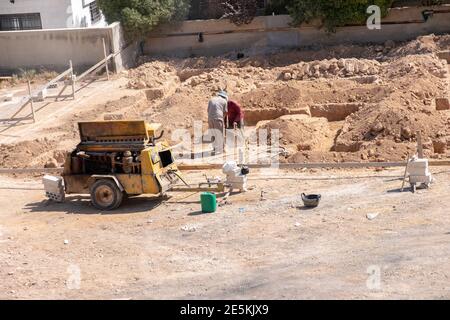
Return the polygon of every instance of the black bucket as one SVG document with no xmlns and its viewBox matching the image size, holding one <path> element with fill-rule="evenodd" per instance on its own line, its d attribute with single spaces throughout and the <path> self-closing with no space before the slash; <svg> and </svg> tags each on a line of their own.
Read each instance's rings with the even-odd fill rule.
<svg viewBox="0 0 450 320">
<path fill-rule="evenodd" d="M 307 195 L 303 193 L 302 195 L 302 199 L 305 206 L 306 207 L 313 208 L 318 206 L 321 199 L 321 195 L 315 194 L 313 194 Z"/>
</svg>

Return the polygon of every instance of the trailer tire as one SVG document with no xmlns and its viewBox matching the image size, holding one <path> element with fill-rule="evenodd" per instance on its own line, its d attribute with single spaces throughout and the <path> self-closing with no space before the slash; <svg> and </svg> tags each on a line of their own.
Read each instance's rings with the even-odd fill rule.
<svg viewBox="0 0 450 320">
<path fill-rule="evenodd" d="M 90 189 L 91 199 L 92 204 L 98 209 L 107 211 L 117 209 L 121 205 L 123 198 L 123 193 L 114 181 L 110 179 L 101 179 L 94 182 Z"/>
</svg>

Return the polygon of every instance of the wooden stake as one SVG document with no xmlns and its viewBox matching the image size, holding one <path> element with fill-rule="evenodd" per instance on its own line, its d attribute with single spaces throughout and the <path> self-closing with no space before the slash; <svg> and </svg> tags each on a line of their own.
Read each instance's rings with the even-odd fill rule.
<svg viewBox="0 0 450 320">
<path fill-rule="evenodd" d="M 418 157 L 419 159 L 423 159 L 424 156 L 423 151 L 423 147 L 421 133 L 419 132 L 417 132 L 417 149 Z"/>
<path fill-rule="evenodd" d="M 72 97 L 75 101 L 75 78 L 74 73 L 72 60 L 69 61 L 69 62 L 71 73 L 70 72 L 71 79 L 70 79 L 71 81 L 72 93 Z"/>
<path fill-rule="evenodd" d="M 35 117 L 35 113 L 33 99 L 31 91 L 31 85 L 29 79 L 28 81 L 28 92 L 31 105 L 31 110 L 33 119 L 33 123 L 37 122 L 36 121 Z"/>
<path fill-rule="evenodd" d="M 407 161 L 404 174 L 403 179 L 401 190 L 402 193 L 404 191 L 404 187 L 406 179 L 406 177 L 410 161 L 410 158 L 408 153 L 407 160 Z"/>
<path fill-rule="evenodd" d="M 108 82 L 110 79 L 109 72 L 107 51 L 106 50 L 106 45 L 105 40 L 106 39 L 102 38 L 103 47 L 104 53 L 105 65 L 107 76 Z"/>
</svg>

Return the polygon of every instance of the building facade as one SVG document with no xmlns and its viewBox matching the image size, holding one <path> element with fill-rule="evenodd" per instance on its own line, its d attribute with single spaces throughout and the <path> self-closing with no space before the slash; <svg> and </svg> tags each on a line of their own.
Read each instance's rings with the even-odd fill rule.
<svg viewBox="0 0 450 320">
<path fill-rule="evenodd" d="M 107 25 L 103 16 L 98 8 L 96 0 L 0 0 L 0 31 L 8 31 L 46 29 L 74 28 L 93 27 L 101 27 Z"/>
</svg>

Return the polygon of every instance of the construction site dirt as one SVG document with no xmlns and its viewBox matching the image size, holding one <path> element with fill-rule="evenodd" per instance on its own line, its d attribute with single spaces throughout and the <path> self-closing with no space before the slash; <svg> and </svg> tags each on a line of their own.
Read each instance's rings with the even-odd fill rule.
<svg viewBox="0 0 450 320">
<path fill-rule="evenodd" d="M 140 57 L 137 67 L 112 76 L 108 82 L 104 77 L 81 82 L 76 89 L 76 98 L 51 99 L 35 103 L 36 123 L 27 118 L 31 110 L 25 109 L 14 119 L 7 118 L 17 111 L 16 104 L 27 94 L 26 85 L 9 83 L 0 87 L 0 97 L 12 92 L 12 102 L 0 100 L 0 169 L 10 169 L 8 174 L 0 175 L 0 298 L 69 298 L 136 299 L 141 298 L 224 299 L 309 298 L 376 299 L 405 298 L 448 299 L 450 258 L 448 254 L 449 218 L 447 214 L 449 171 L 446 166 L 432 166 L 434 180 L 430 189 L 401 192 L 404 168 L 326 169 L 250 170 L 247 192 L 231 194 L 214 214 L 202 214 L 198 193 L 171 193 L 163 200 L 150 195 L 127 198 L 119 209 L 104 213 L 93 207 L 86 195 L 67 195 L 63 204 L 46 200 L 41 173 L 13 173 L 18 168 L 60 168 L 80 140 L 77 123 L 83 121 L 125 119 L 140 119 L 161 124 L 172 146 L 181 143 L 176 129 L 183 129 L 194 137 L 194 121 L 201 121 L 206 130 L 208 100 L 220 90 L 226 89 L 230 97 L 242 105 L 245 112 L 245 131 L 278 130 L 282 152 L 277 160 L 283 164 L 322 163 L 363 163 L 406 162 L 417 150 L 419 137 L 425 158 L 436 161 L 448 161 L 450 140 L 450 68 L 446 59 L 450 44 L 450 35 L 428 35 L 403 43 L 387 42 L 383 45 L 345 46 L 279 51 L 256 55 L 235 52 L 219 57 L 170 58 Z M 301 193 L 322 195 L 320 206 L 308 210 L 303 206 Z M 189 183 L 203 182 L 205 171 L 184 171 Z M 208 177 L 224 176 L 220 170 L 207 170 Z M 36 80 L 31 89 L 37 89 L 42 84 Z M 202 163 L 221 163 L 205 158 Z M 178 165 L 190 161 L 177 159 Z"/>
<path fill-rule="evenodd" d="M 448 181 L 450 173 L 446 168 L 436 168 L 432 171 L 437 181 L 431 189 L 416 193 L 400 192 L 402 169 L 393 169 L 376 172 L 372 170 L 334 171 L 283 171 L 277 178 L 255 172 L 247 193 L 234 195 L 214 214 L 202 214 L 197 194 L 177 194 L 163 202 L 145 196 L 128 199 L 118 211 L 110 213 L 100 212 L 90 205 L 89 197 L 71 196 L 61 205 L 43 199 L 43 189 L 40 179 L 20 179 L 1 177 L 0 200 L 2 204 L 0 230 L 0 267 L 1 271 L 0 298 L 34 298 L 167 299 L 293 299 L 297 298 L 352 299 L 406 298 L 449 299 L 448 274 L 450 259 L 448 254 L 449 220 Z M 314 209 L 304 210 L 299 191 L 323 194 L 320 206 Z M 201 173 L 190 173 L 186 175 L 194 182 L 202 179 Z M 379 281 L 372 281 L 374 271 L 380 276 Z M 77 286 L 73 284 L 77 276 L 80 281 Z"/>
</svg>

